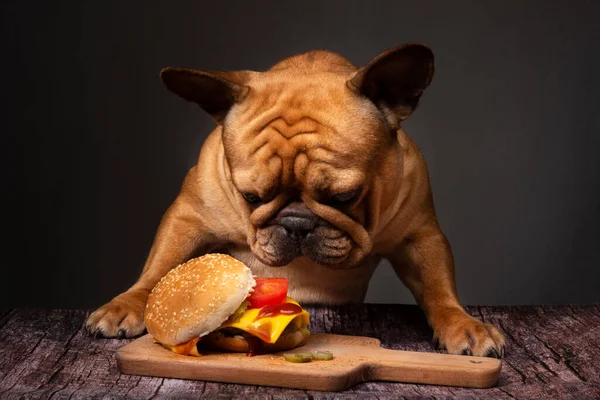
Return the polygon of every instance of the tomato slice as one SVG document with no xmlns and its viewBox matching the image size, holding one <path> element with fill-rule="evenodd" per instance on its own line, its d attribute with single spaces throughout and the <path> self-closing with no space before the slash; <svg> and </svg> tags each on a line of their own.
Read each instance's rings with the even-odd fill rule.
<svg viewBox="0 0 600 400">
<path fill-rule="evenodd" d="M 288 285 L 288 280 L 285 278 L 255 278 L 256 284 L 253 291 L 247 300 L 250 304 L 248 308 L 261 308 L 268 305 L 275 305 L 283 303 L 287 297 Z"/>
</svg>

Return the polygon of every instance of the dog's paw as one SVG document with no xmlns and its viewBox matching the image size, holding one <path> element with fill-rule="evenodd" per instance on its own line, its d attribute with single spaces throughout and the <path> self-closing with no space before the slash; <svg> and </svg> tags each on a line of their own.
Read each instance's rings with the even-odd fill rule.
<svg viewBox="0 0 600 400">
<path fill-rule="evenodd" d="M 146 302 L 148 295 L 148 291 L 138 290 L 132 290 L 124 293 L 118 296 L 92 313 L 88 318 L 86 322 L 86 328 L 89 333 L 97 337 L 118 338 L 130 338 L 142 334 L 145 330 L 143 315 Z"/>
<path fill-rule="evenodd" d="M 469 355 L 498 358 L 503 358 L 505 351 L 505 341 L 504 337 L 494 326 L 480 321 L 472 317 L 462 310 L 452 311 L 445 315 L 441 322 L 436 323 L 434 327 L 434 340 L 440 349 L 445 349 L 451 354 Z"/>
</svg>

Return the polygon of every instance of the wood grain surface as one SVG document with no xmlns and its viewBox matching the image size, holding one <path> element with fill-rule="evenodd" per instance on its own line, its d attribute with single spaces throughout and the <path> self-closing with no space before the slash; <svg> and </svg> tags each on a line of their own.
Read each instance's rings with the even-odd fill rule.
<svg viewBox="0 0 600 400">
<path fill-rule="evenodd" d="M 88 336 L 82 326 L 89 311 L 78 310 L 12 309 L 0 314 L 0 399 L 40 398 L 64 399 L 117 398 L 148 399 L 244 398 L 249 399 L 395 399 L 401 398 L 456 399 L 492 398 L 511 399 L 600 399 L 600 309 L 597 305 L 583 306 L 467 307 L 470 314 L 498 326 L 507 337 L 507 352 L 497 386 L 487 389 L 479 389 L 387 382 L 368 382 L 359 384 L 343 392 L 331 392 L 138 376 L 119 374 L 114 353 L 132 340 L 95 339 Z M 305 307 L 312 315 L 311 330 L 317 332 L 375 337 L 380 339 L 383 346 L 390 349 L 434 352 L 430 331 L 419 307 L 404 305 L 355 305 L 329 308 Z"/>
</svg>

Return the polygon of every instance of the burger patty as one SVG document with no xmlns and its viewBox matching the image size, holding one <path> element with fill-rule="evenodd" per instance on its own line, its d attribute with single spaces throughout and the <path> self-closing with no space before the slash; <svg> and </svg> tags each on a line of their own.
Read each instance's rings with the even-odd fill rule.
<svg viewBox="0 0 600 400">
<path fill-rule="evenodd" d="M 223 334 L 223 336 L 228 337 L 242 336 L 243 338 L 254 337 L 249 333 L 237 328 L 230 327 L 226 327 L 219 330 L 215 332 L 219 332 Z M 295 323 L 290 323 L 282 332 L 281 336 L 294 332 L 298 330 L 298 328 Z"/>
</svg>

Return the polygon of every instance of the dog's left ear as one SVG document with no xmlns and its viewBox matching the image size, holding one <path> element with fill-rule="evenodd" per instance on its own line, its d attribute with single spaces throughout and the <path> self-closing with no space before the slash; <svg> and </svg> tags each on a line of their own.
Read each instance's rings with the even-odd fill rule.
<svg viewBox="0 0 600 400">
<path fill-rule="evenodd" d="M 249 87 L 245 85 L 250 79 L 252 71 L 235 71 L 231 72 L 217 71 L 201 71 L 185 68 L 179 68 L 167 67 L 162 70 L 160 75 L 163 82 L 168 89 L 186 100 L 197 104 L 208 113 L 218 124 L 222 124 L 231 107 L 235 104 L 243 101 L 249 92 Z"/>
<path fill-rule="evenodd" d="M 392 127 L 398 128 L 401 121 L 406 120 L 415 109 L 424 89 L 430 84 L 434 71 L 434 56 L 430 48 L 421 44 L 406 44 L 380 54 L 376 57 L 366 66 L 359 69 L 351 79 L 347 81 L 347 86 L 356 93 L 367 97 L 381 110 Z"/>
</svg>

